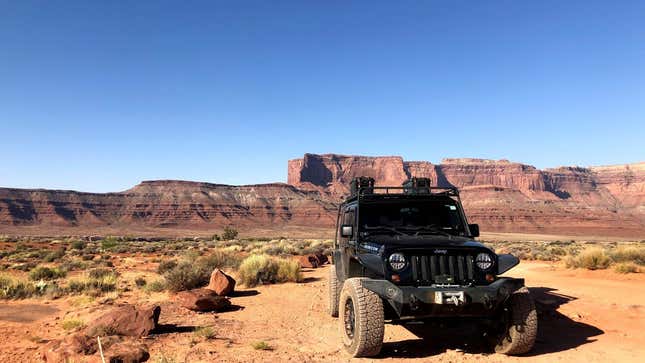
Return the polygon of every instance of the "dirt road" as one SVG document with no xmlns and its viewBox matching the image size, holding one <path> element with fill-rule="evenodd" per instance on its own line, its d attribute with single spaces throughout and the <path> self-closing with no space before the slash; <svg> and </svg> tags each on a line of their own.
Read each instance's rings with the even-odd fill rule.
<svg viewBox="0 0 645 363">
<path fill-rule="evenodd" d="M 511 272 L 513 276 L 525 277 L 533 295 L 541 303 L 540 328 L 537 345 L 532 353 L 522 357 L 509 357 L 485 352 L 478 336 L 469 336 L 436 328 L 387 326 L 382 354 L 373 360 L 451 362 L 474 361 L 487 362 L 510 361 L 535 362 L 640 362 L 645 356 L 645 336 L 641 333 L 645 325 L 643 303 L 645 296 L 645 274 L 620 275 L 610 271 L 569 270 L 546 263 L 523 263 Z M 262 286 L 252 289 L 242 289 L 233 299 L 235 310 L 217 314 L 196 314 L 177 307 L 165 293 L 144 295 L 134 291 L 118 299 L 132 303 L 157 302 L 162 305 L 161 331 L 147 341 L 152 355 L 151 361 L 158 362 L 163 358 L 177 362 L 221 361 L 227 362 L 258 361 L 351 361 L 341 348 L 336 320 L 326 314 L 326 277 L 328 266 L 320 269 L 305 271 L 305 283 Z M 6 341 L 0 349 L 0 361 L 37 361 L 41 340 L 53 339 L 64 334 L 58 323 L 66 316 L 75 315 L 87 320 L 107 307 L 102 305 L 74 308 L 69 305 L 71 300 L 54 301 L 47 304 L 39 300 L 24 302 L 0 303 L 0 330 Z M 197 339 L 192 332 L 197 326 L 212 326 L 216 337 L 210 340 Z M 256 350 L 251 345 L 257 342 L 267 342 L 271 350 Z M 37 314 L 22 318 L 27 308 Z"/>
</svg>

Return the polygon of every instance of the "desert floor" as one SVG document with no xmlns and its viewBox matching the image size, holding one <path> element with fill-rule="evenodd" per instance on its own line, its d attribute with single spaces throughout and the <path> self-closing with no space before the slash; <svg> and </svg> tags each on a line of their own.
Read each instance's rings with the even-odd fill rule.
<svg viewBox="0 0 645 363">
<path fill-rule="evenodd" d="M 191 362 L 214 361 L 230 362 L 255 361 L 351 361 L 340 347 L 338 321 L 326 314 L 328 266 L 304 271 L 305 282 L 261 286 L 250 289 L 240 287 L 232 300 L 234 310 L 220 313 L 195 313 L 179 307 L 167 292 L 146 294 L 136 289 L 121 294 L 116 302 L 108 297 L 80 304 L 78 298 L 68 297 L 55 300 L 33 299 L 0 302 L 0 329 L 3 339 L 0 349 L 0 362 L 40 361 L 40 352 L 45 342 L 65 335 L 60 322 L 71 316 L 89 321 L 115 303 L 159 303 L 162 308 L 159 331 L 146 340 L 151 352 L 151 362 Z M 447 327 L 403 326 L 386 326 L 386 337 L 382 352 L 377 358 L 363 360 L 456 362 L 467 361 L 495 362 L 500 361 L 552 362 L 556 361 L 579 362 L 640 362 L 645 356 L 645 335 L 641 333 L 644 327 L 645 274 L 620 275 L 610 270 L 596 271 L 566 269 L 559 263 L 523 262 L 508 274 L 525 278 L 533 296 L 538 302 L 540 314 L 538 342 L 530 354 L 520 357 L 508 357 L 487 352 L 478 336 Z M 153 272 L 154 268 L 144 263 L 121 270 L 124 276 Z M 197 339 L 193 333 L 194 327 L 211 326 L 215 332 L 214 339 Z M 268 343 L 272 350 L 255 350 L 251 344 L 262 341 Z"/>
</svg>

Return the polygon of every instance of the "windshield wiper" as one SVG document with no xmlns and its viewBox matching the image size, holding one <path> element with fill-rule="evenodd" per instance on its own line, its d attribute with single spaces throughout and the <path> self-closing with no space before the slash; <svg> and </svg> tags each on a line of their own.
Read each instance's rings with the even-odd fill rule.
<svg viewBox="0 0 645 363">
<path fill-rule="evenodd" d="M 396 233 L 402 235 L 407 235 L 407 234 L 393 227 L 383 226 L 366 226 L 363 228 L 367 231 L 388 231 Z"/>
</svg>

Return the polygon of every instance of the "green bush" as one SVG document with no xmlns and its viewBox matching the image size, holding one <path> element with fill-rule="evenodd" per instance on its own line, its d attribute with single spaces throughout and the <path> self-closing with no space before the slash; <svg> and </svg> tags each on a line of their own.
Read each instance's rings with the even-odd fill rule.
<svg viewBox="0 0 645 363">
<path fill-rule="evenodd" d="M 76 250 L 82 250 L 86 247 L 86 243 L 83 241 L 79 240 L 75 240 L 71 242 L 71 247 Z"/>
<path fill-rule="evenodd" d="M 236 239 L 237 235 L 238 237 L 238 232 L 236 229 L 227 226 L 227 227 L 224 228 L 224 231 L 222 235 L 222 239 L 225 240 L 231 240 Z"/>
<path fill-rule="evenodd" d="M 60 248 L 47 254 L 43 259 L 46 262 L 53 262 L 61 258 L 65 255 L 65 250 L 64 248 Z"/>
<path fill-rule="evenodd" d="M 107 237 L 101 241 L 101 248 L 105 250 L 109 250 L 114 248 L 118 245 L 118 241 L 117 238 L 113 237 Z"/>
<path fill-rule="evenodd" d="M 241 262 L 238 272 L 240 282 L 250 287 L 260 284 L 292 281 L 295 282 L 300 281 L 301 277 L 300 270 L 300 266 L 296 261 L 271 257 L 267 255 L 251 255 Z"/>
<path fill-rule="evenodd" d="M 67 273 L 59 268 L 52 268 L 39 266 L 30 271 L 29 275 L 30 279 L 35 281 L 42 280 L 51 280 L 65 277 Z"/>
<path fill-rule="evenodd" d="M 90 279 L 100 279 L 106 277 L 106 276 L 115 275 L 117 274 L 115 270 L 107 268 L 96 268 L 91 270 L 90 270 L 88 274 Z"/>
</svg>

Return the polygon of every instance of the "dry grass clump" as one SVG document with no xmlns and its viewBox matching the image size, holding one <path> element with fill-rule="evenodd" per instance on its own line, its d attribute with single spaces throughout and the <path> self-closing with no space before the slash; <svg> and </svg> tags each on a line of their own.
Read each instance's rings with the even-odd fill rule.
<svg viewBox="0 0 645 363">
<path fill-rule="evenodd" d="M 247 286 L 251 287 L 259 284 L 283 282 L 297 282 L 302 280 L 300 266 L 297 261 L 288 259 L 276 258 L 265 254 L 261 255 L 252 255 L 246 258 L 241 264 L 238 271 L 239 280 Z"/>
<path fill-rule="evenodd" d="M 592 270 L 601 269 L 605 269 L 611 265 L 612 261 L 609 256 L 605 251 L 605 250 L 599 247 L 593 247 L 583 251 L 576 256 L 569 256 L 565 261 L 567 267 L 572 268 L 586 268 Z"/>
<path fill-rule="evenodd" d="M 251 344 L 252 347 L 256 350 L 272 350 L 273 348 L 267 343 L 263 341 L 259 341 Z"/>
<path fill-rule="evenodd" d="M 620 262 L 615 265 L 614 270 L 619 273 L 625 274 L 630 273 L 637 273 L 641 271 L 641 270 L 640 266 L 632 262 Z"/>
<path fill-rule="evenodd" d="M 62 321 L 61 325 L 64 330 L 69 331 L 80 329 L 86 326 L 85 322 L 79 319 L 70 318 Z"/>
<path fill-rule="evenodd" d="M 193 335 L 197 338 L 201 338 L 207 340 L 214 339 L 216 335 L 214 330 L 213 328 L 208 326 L 203 326 L 205 327 L 199 327 L 194 330 Z"/>
<path fill-rule="evenodd" d="M 86 294 L 92 296 L 99 296 L 104 293 L 116 291 L 117 287 L 118 277 L 116 271 L 106 271 L 106 269 L 96 269 L 89 272 L 88 276 L 83 278 L 68 280 L 67 289 L 68 292 L 74 294 Z"/>
<path fill-rule="evenodd" d="M 0 298 L 5 299 L 22 299 L 30 297 L 35 295 L 39 292 L 34 283 L 17 279 L 7 276 L 2 275 L 0 278 Z"/>
<path fill-rule="evenodd" d="M 613 261 L 618 262 L 631 262 L 640 265 L 645 265 L 645 247 L 637 246 L 620 246 L 610 251 L 610 255 Z"/>
</svg>

